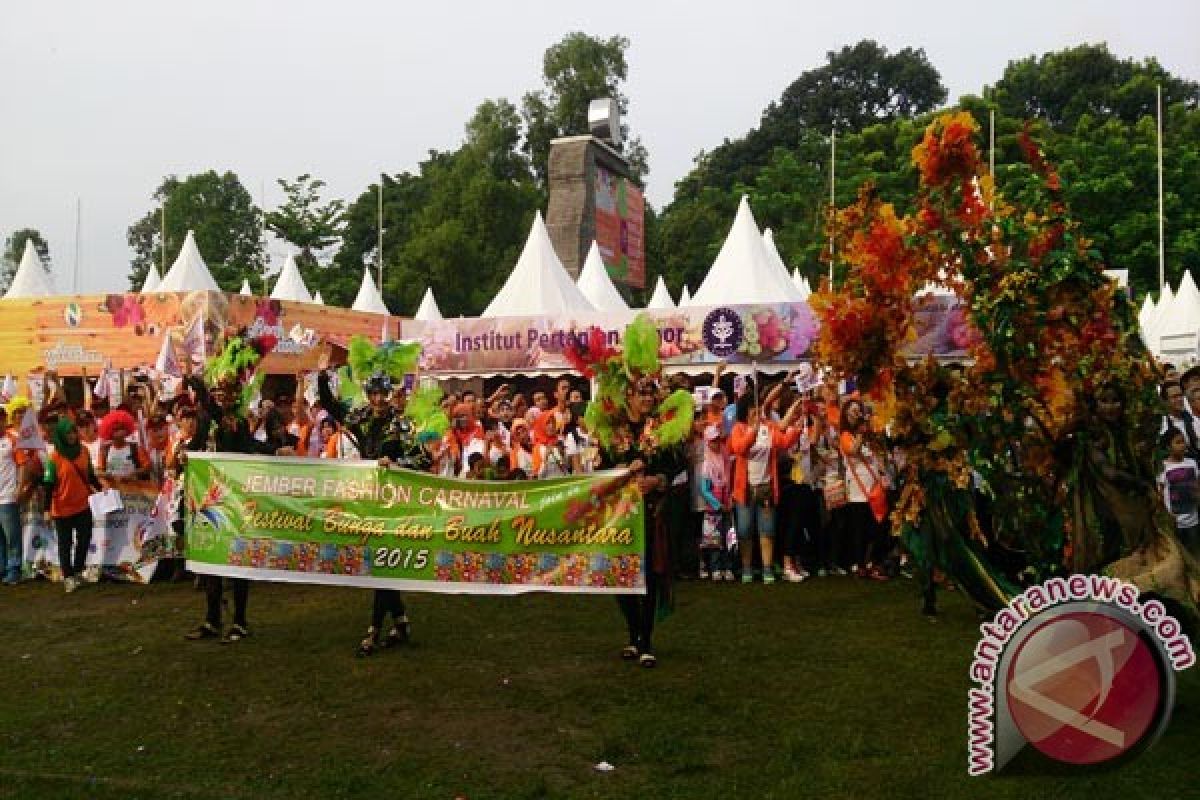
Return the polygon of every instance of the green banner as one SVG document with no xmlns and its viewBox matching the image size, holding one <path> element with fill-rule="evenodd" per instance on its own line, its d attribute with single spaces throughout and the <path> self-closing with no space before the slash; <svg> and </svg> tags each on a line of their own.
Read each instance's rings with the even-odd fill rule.
<svg viewBox="0 0 1200 800">
<path fill-rule="evenodd" d="M 516 594 L 531 591 L 624 594 L 644 594 L 644 516 L 641 496 L 626 470 L 617 470 L 545 481 L 503 482 L 454 480 L 406 470 L 380 468 L 375 462 L 191 453 L 184 478 L 187 568 L 198 573 L 265 580 L 455 593 Z"/>
</svg>

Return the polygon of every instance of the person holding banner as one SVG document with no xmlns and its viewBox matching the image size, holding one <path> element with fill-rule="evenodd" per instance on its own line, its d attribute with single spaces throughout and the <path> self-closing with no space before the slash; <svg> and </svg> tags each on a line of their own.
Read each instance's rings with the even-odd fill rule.
<svg viewBox="0 0 1200 800">
<path fill-rule="evenodd" d="M 253 339 L 246 337 L 243 333 L 230 337 L 221 353 L 206 363 L 204 376 L 213 389 L 208 390 L 203 381 L 192 379 L 191 385 L 197 396 L 197 401 L 205 410 L 206 418 L 196 437 L 203 436 L 210 451 L 247 454 L 274 454 L 274 450 L 255 439 L 250 430 L 246 412 L 250 399 L 256 394 L 261 383 L 261 376 L 256 374 L 256 367 L 263 356 L 275 347 L 275 339 L 269 335 Z M 222 643 L 235 643 L 250 635 L 246 614 L 248 602 L 249 580 L 231 577 L 234 600 L 234 622 L 222 637 L 221 627 L 222 605 L 224 584 L 222 576 L 208 575 L 203 577 L 206 599 L 206 614 L 204 623 L 184 635 L 189 640 L 220 638 Z"/>
<path fill-rule="evenodd" d="M 653 320 L 643 313 L 625 328 L 623 352 L 609 348 L 604 332 L 595 327 L 587 337 L 580 337 L 563 351 L 568 361 L 587 378 L 596 377 L 596 393 L 585 413 L 586 424 L 601 445 L 602 466 L 628 468 L 642 493 L 646 519 L 643 565 L 646 587 L 645 595 L 619 595 L 617 601 L 628 631 L 628 643 L 621 651 L 621 659 L 632 660 L 649 669 L 658 664 L 651 642 L 656 616 L 668 614 L 672 606 L 670 537 L 666 527 L 666 500 L 672 476 L 687 468 L 684 444 L 692 429 L 694 409 L 691 393 L 680 389 L 659 400 L 659 335 Z"/>
<path fill-rule="evenodd" d="M 50 453 L 45 465 L 43 483 L 51 495 L 50 511 L 56 530 L 61 568 L 66 592 L 71 593 L 78 587 L 92 537 L 93 519 L 88 499 L 93 491 L 100 491 L 102 487 L 95 474 L 89 453 L 82 445 L 74 422 L 65 415 L 58 419 L 53 432 L 54 451 Z"/>
<path fill-rule="evenodd" d="M 393 466 L 427 471 L 434 463 L 427 450 L 417 439 L 413 420 L 397 413 L 389 398 L 394 380 L 402 381 L 405 374 L 414 372 L 420 355 L 420 346 L 390 341 L 376 348 L 365 337 L 356 336 L 349 341 L 348 358 L 352 380 L 361 383 L 367 404 L 349 410 L 333 395 L 327 373 L 330 353 L 328 345 L 319 358 L 318 391 L 320 403 L 350 438 L 362 459 L 378 460 L 383 469 Z M 390 647 L 406 643 L 411 635 L 411 625 L 401 593 L 393 589 L 376 589 L 373 594 L 371 622 L 357 651 L 360 657 L 370 656 L 380 647 Z M 406 405 L 406 410 L 429 407 L 429 412 L 440 414 L 448 426 L 448 418 L 438 410 L 441 392 L 434 390 L 437 396 L 423 396 L 419 390 Z M 386 635 L 382 634 L 384 622 L 390 613 L 393 625 Z"/>
</svg>

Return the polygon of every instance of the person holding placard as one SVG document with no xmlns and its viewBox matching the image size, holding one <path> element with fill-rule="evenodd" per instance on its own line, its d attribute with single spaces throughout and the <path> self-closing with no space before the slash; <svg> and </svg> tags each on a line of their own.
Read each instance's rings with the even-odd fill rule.
<svg viewBox="0 0 1200 800">
<path fill-rule="evenodd" d="M 79 434 L 74 422 L 67 416 L 59 418 L 53 430 L 54 451 L 50 453 L 45 465 L 43 482 L 51 496 L 50 511 L 57 534 L 60 563 L 66 592 L 71 593 L 79 586 L 92 536 L 93 518 L 88 499 L 93 491 L 100 491 L 102 487 L 95 474 L 89 453 L 81 444 Z"/>
</svg>

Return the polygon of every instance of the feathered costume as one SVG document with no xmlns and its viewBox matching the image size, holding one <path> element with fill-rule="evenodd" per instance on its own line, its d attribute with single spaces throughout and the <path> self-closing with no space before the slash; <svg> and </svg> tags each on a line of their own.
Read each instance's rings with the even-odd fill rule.
<svg viewBox="0 0 1200 800">
<path fill-rule="evenodd" d="M 417 388 L 408 399 L 404 414 L 399 414 L 385 398 L 405 376 L 416 372 L 421 350 L 419 343 L 387 342 L 375 347 L 366 337 L 354 336 L 348 345 L 348 368 L 343 368 L 340 386 L 344 398 L 359 396 L 356 385 L 360 383 L 365 396 L 384 394 L 383 402 L 360 405 L 348 410 L 343 402 L 332 395 L 327 374 L 318 375 L 318 391 L 321 404 L 354 441 L 362 459 L 386 459 L 403 468 L 425 471 L 430 467 L 432 460 L 426 445 L 441 438 L 449 428 L 449 419 L 440 406 L 442 395 L 437 387 Z M 371 655 L 377 647 L 401 643 L 409 638 L 410 628 L 401 594 L 395 589 L 378 589 L 374 591 L 371 623 L 358 651 L 361 656 Z M 384 619 L 390 613 L 393 619 L 393 627 L 386 637 L 381 636 Z"/>
<path fill-rule="evenodd" d="M 596 392 L 583 415 L 589 430 L 600 443 L 605 467 L 625 466 L 639 460 L 645 464 L 644 475 L 659 476 L 664 484 L 644 497 L 646 519 L 644 564 L 646 572 L 647 595 L 623 595 L 617 598 L 629 633 L 629 644 L 622 652 L 623 658 L 639 658 L 644 666 L 654 666 L 651 638 L 656 616 L 665 616 L 673 606 L 670 578 L 672 561 L 665 521 L 666 484 L 687 466 L 685 443 L 692 427 L 694 407 L 690 393 L 678 389 L 660 402 L 652 413 L 643 416 L 629 405 L 633 392 L 656 384 L 660 369 L 658 354 L 659 334 L 651 318 L 642 314 L 626 327 L 621 352 L 610 347 L 602 331 L 594 329 L 564 353 L 571 364 L 585 376 L 596 378 Z"/>
</svg>

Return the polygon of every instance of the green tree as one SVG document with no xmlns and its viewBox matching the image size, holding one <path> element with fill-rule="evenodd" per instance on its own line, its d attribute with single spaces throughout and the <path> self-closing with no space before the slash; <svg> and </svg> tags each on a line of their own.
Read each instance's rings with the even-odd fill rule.
<svg viewBox="0 0 1200 800">
<path fill-rule="evenodd" d="M 444 313 L 471 315 L 480 313 L 507 276 L 523 244 L 535 211 L 544 201 L 524 156 L 517 150 L 521 122 L 514 107 L 505 100 L 489 100 L 482 103 L 466 126 L 466 140 L 455 152 L 431 152 L 415 174 L 404 173 L 384 179 L 384 297 L 392 311 L 413 314 L 426 287 L 432 288 Z M 323 292 L 327 300 L 349 304 L 357 290 L 364 266 L 377 267 L 379 187 L 375 184 L 347 208 L 344 244 L 335 259 L 339 284 Z"/>
<path fill-rule="evenodd" d="M 0 258 L 0 294 L 7 290 L 11 284 L 24 253 L 26 240 L 32 240 L 36 252 L 47 274 L 51 275 L 52 267 L 48 244 L 39 231 L 31 228 L 24 228 L 15 231 L 6 239 L 2 258 Z"/>
<path fill-rule="evenodd" d="M 299 249 L 296 262 L 307 285 L 319 289 L 322 282 L 320 273 L 327 270 L 325 255 L 341 241 L 345 203 L 341 198 L 322 202 L 321 193 L 326 186 L 325 182 L 306 173 L 291 181 L 280 178 L 277 182 L 285 194 L 286 200 L 279 208 L 265 214 L 266 225 L 275 235 Z"/>
<path fill-rule="evenodd" d="M 1018 119 L 1041 118 L 1058 131 L 1071 131 L 1084 115 L 1097 119 L 1114 117 L 1130 124 L 1155 113 L 1157 84 L 1162 86 L 1164 107 L 1180 103 L 1187 109 L 1195 110 L 1200 102 L 1200 88 L 1197 83 L 1172 76 L 1153 57 L 1139 63 L 1129 59 L 1119 59 L 1109 52 L 1106 44 L 1084 44 L 1076 47 L 1010 62 L 994 88 L 984 94 L 993 100 L 1001 114 Z"/>
<path fill-rule="evenodd" d="M 591 100 L 606 96 L 616 99 L 623 120 L 628 111 L 628 98 L 622 91 L 628 69 L 625 54 L 630 41 L 621 35 L 603 39 L 578 32 L 569 34 L 546 51 L 543 58 L 543 89 L 527 93 L 522 100 L 522 114 L 526 127 L 524 148 L 540 186 L 546 186 L 550 140 L 562 136 L 588 133 L 587 111 Z M 621 150 L 640 179 L 648 173 L 648 154 L 638 137 L 629 138 L 628 126 L 622 122 Z"/>
<path fill-rule="evenodd" d="M 151 264 L 161 265 L 163 251 L 161 210 L 165 205 L 167 266 L 178 253 L 189 230 L 193 231 L 196 243 L 216 282 L 224 291 L 237 291 L 244 278 L 253 278 L 252 283 L 261 281 L 266 262 L 261 236 L 262 214 L 236 175 L 230 171 L 220 174 L 212 170 L 182 179 L 168 175 L 153 196 L 157 206 L 128 228 L 127 241 L 134 251 L 129 278 L 131 288 L 140 288 Z"/>
</svg>

